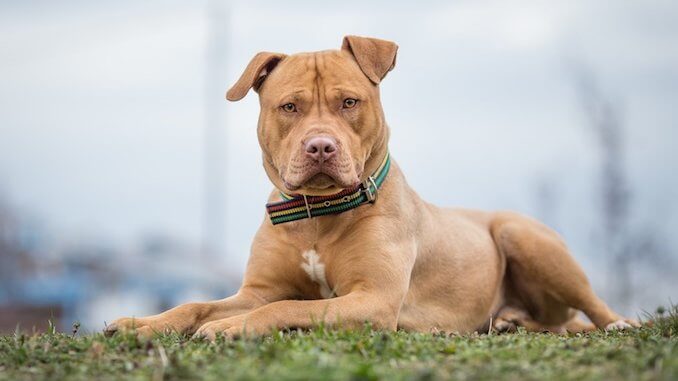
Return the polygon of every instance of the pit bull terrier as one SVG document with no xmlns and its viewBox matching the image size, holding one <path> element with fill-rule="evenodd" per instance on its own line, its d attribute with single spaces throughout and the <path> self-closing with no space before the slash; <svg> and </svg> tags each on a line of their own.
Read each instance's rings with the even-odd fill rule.
<svg viewBox="0 0 678 381">
<path fill-rule="evenodd" d="M 408 185 L 403 174 L 388 152 L 389 131 L 380 102 L 379 84 L 396 63 L 397 44 L 374 38 L 346 36 L 340 49 L 290 55 L 266 52 L 256 54 L 226 97 L 231 101 L 241 100 L 251 88 L 258 92 L 261 109 L 257 129 L 265 171 L 275 188 L 268 199 L 267 215 L 255 237 L 242 286 L 235 295 L 218 301 L 185 304 L 151 317 L 118 319 L 104 330 L 108 334 L 127 329 L 145 337 L 159 331 L 172 330 L 213 340 L 217 336 L 264 335 L 278 328 L 310 328 L 320 323 L 352 329 L 368 323 L 375 329 L 466 333 L 476 331 L 512 331 L 519 325 L 530 331 L 572 332 L 594 329 L 626 329 L 639 323 L 620 317 L 595 295 L 585 275 L 557 234 L 537 221 L 515 213 L 440 208 L 424 202 Z M 581 310 L 593 323 L 584 322 L 577 316 Z"/>
</svg>

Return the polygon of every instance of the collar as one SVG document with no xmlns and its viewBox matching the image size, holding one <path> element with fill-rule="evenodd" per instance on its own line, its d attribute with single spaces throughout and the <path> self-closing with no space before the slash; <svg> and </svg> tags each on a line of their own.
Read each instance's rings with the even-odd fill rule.
<svg viewBox="0 0 678 381">
<path fill-rule="evenodd" d="M 390 169 L 390 155 L 388 152 L 377 170 L 363 182 L 356 187 L 344 189 L 337 194 L 326 196 L 288 195 L 282 192 L 280 194 L 283 201 L 266 204 L 267 212 L 273 224 L 277 224 L 309 218 L 325 215 L 338 214 L 365 204 L 374 203 L 377 199 L 378 191 L 385 179 Z"/>
</svg>

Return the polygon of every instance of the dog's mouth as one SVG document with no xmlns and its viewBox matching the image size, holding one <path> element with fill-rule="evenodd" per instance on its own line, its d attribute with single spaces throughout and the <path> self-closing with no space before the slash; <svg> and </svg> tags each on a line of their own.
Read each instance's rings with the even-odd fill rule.
<svg viewBox="0 0 678 381">
<path fill-rule="evenodd" d="M 341 189 L 350 188 L 357 185 L 360 182 L 358 177 L 344 175 L 320 168 L 309 172 L 304 176 L 298 178 L 292 175 L 290 179 L 284 179 L 284 186 L 290 191 L 295 192 L 301 190 L 305 190 L 312 194 L 323 194 L 340 191 Z"/>
</svg>

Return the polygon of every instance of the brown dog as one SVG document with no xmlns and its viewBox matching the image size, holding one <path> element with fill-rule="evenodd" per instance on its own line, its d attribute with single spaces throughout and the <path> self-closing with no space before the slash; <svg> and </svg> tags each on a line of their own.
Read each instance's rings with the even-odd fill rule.
<svg viewBox="0 0 678 381">
<path fill-rule="evenodd" d="M 127 328 L 145 336 L 168 329 L 213 339 L 219 333 L 231 338 L 245 333 L 259 335 L 284 327 L 308 328 L 322 322 L 331 326 L 356 327 L 368 322 L 377 329 L 424 331 L 437 330 L 462 333 L 493 328 L 502 331 L 524 325 L 528 330 L 562 332 L 597 328 L 622 330 L 638 323 L 615 314 L 593 292 L 586 277 L 557 234 L 535 220 L 513 213 L 438 208 L 425 202 L 409 187 L 397 165 L 388 158 L 389 131 L 381 107 L 378 84 L 395 65 L 397 44 L 379 39 L 347 36 L 341 49 L 291 55 L 263 52 L 254 57 L 236 84 L 226 94 L 230 101 L 242 99 L 252 87 L 259 93 L 261 110 L 257 129 L 266 173 L 276 188 L 269 197 L 268 216 L 255 237 L 243 284 L 235 296 L 207 303 L 189 303 L 151 317 L 119 319 L 105 329 L 108 334 Z M 594 325 L 579 320 L 577 311 L 584 311 Z"/>
</svg>

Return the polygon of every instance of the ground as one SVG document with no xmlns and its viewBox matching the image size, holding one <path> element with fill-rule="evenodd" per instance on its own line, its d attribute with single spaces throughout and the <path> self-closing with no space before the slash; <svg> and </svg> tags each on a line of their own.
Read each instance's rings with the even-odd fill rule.
<svg viewBox="0 0 678 381">
<path fill-rule="evenodd" d="M 360 331 L 338 331 L 322 328 L 311 331 L 279 332 L 268 338 L 229 341 L 220 338 L 215 344 L 193 340 L 174 334 L 162 335 L 148 343 L 127 335 L 106 338 L 99 334 L 71 334 L 53 332 L 31 336 L 19 334 L 0 337 L 0 380 L 66 379 L 70 380 L 143 379 L 193 380 L 197 379 L 230 380 L 264 379 L 277 380 L 297 379 L 348 380 L 428 380 L 432 379 L 511 380 L 578 380 L 583 379 L 678 380 L 678 308 L 673 307 L 670 312 L 664 312 L 641 328 L 628 331 L 562 335 L 519 332 L 510 334 L 485 333 L 459 336 L 441 333 L 421 334 L 401 332 L 389 333 L 374 331 L 367 327 Z"/>
</svg>

